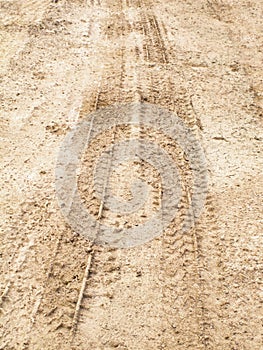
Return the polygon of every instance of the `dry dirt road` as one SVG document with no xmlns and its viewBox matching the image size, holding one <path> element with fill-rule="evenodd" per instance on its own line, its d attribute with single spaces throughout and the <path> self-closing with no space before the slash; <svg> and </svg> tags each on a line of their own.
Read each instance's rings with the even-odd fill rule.
<svg viewBox="0 0 263 350">
<path fill-rule="evenodd" d="M 109 349 L 176 349 L 261 350 L 263 345 L 262 307 L 262 193 L 263 39 L 263 3 L 258 0 L 193 0 L 189 1 L 117 0 L 2 0 L 0 33 L 1 77 L 1 210 L 0 350 Z M 180 234 L 178 230 L 188 198 L 186 189 L 178 217 L 163 234 L 150 242 L 133 248 L 121 249 L 93 244 L 73 231 L 62 216 L 56 197 L 54 171 L 60 146 L 65 136 L 82 118 L 101 108 L 134 101 L 158 105 L 176 113 L 196 135 L 206 154 L 209 179 L 207 202 L 198 223 L 186 234 Z M 97 139 L 85 155 L 78 179 L 78 185 L 84 202 L 96 216 L 100 210 L 99 204 L 86 190 L 89 172 L 97 153 L 116 137 L 130 137 L 133 131 L 126 128 L 119 130 L 111 130 Z M 146 217 L 160 205 L 160 175 L 152 168 L 133 164 L 123 169 L 122 181 L 141 172 L 141 178 L 147 179 L 153 196 L 146 206 Z M 185 159 L 175 145 L 156 132 L 151 137 L 174 155 L 186 187 L 191 187 L 190 170 Z M 110 215 L 101 211 L 101 220 L 109 220 Z M 128 195 L 127 180 L 123 187 L 123 196 Z M 149 137 L 148 131 L 144 130 L 141 137 Z M 119 186 L 117 173 L 114 184 Z"/>
</svg>

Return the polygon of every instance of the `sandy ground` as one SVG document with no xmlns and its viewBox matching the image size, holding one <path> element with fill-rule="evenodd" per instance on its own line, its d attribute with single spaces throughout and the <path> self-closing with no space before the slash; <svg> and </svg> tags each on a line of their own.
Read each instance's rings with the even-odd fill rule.
<svg viewBox="0 0 263 350">
<path fill-rule="evenodd" d="M 263 6 L 261 1 L 203 0 L 182 1 L 120 0 L 22 0 L 0 1 L 1 17 L 0 38 L 1 74 L 1 211 L 0 350 L 71 349 L 179 349 L 261 350 L 263 345 L 262 308 L 262 194 L 263 38 Z M 95 245 L 73 232 L 63 217 L 57 202 L 54 186 L 54 172 L 58 151 L 66 133 L 91 112 L 117 103 L 129 103 L 134 101 L 148 102 L 176 112 L 200 139 L 207 158 L 209 175 L 209 186 L 206 205 L 197 225 L 185 235 L 178 234 L 175 223 L 161 236 L 146 244 L 125 250 Z M 86 154 L 79 180 L 79 188 L 87 205 L 92 201 L 85 193 L 86 169 L 110 135 L 106 134 Z M 152 184 L 159 179 L 155 169 L 145 173 Z M 187 181 L 187 171 L 178 157 Z M 158 194 L 158 185 L 152 190 Z M 95 214 L 99 207 L 94 203 Z"/>
</svg>

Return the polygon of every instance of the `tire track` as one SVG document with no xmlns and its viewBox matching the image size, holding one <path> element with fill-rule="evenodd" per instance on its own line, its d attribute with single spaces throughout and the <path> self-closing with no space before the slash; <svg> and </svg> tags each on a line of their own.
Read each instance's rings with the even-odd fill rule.
<svg viewBox="0 0 263 350">
<path fill-rule="evenodd" d="M 182 199 L 180 205 L 180 214 L 163 236 L 145 245 L 125 252 L 95 245 L 74 234 L 67 225 L 58 223 L 62 220 L 56 206 L 50 218 L 49 204 L 56 201 L 45 194 L 34 193 L 34 199 L 10 225 L 10 231 L 4 244 L 6 264 L 3 268 L 4 274 L 9 275 L 10 281 L 6 280 L 2 290 L 3 312 L 3 328 L 1 348 L 46 349 L 100 349 L 193 349 L 238 348 L 241 344 L 250 348 L 253 342 L 252 337 L 257 332 L 249 330 L 257 323 L 259 315 L 248 325 L 249 319 L 258 306 L 253 307 L 254 296 L 246 298 L 245 293 L 252 290 L 257 294 L 257 289 L 228 286 L 237 278 L 259 289 L 259 272 L 257 263 L 246 260 L 240 245 L 236 244 L 235 230 L 230 234 L 227 253 L 222 236 L 225 226 L 219 231 L 215 211 L 215 198 L 209 195 L 203 215 L 193 229 L 183 236 L 179 233 L 191 201 L 192 176 L 186 155 L 173 141 L 150 128 L 126 126 L 110 130 L 96 139 L 84 156 L 78 184 L 85 204 L 100 222 L 108 222 L 123 225 L 133 225 L 133 221 L 124 223 L 125 218 L 112 216 L 103 205 L 104 200 L 96 202 L 93 192 L 86 194 L 85 184 L 92 183 L 91 165 L 95 162 L 100 150 L 119 140 L 139 137 L 156 142 L 170 154 L 179 169 L 182 180 Z M 177 53 L 168 40 L 167 31 L 152 2 L 126 0 L 122 2 L 91 0 L 89 5 L 94 7 L 94 20 L 81 35 L 89 37 L 71 51 L 75 59 L 84 47 L 89 46 L 87 70 L 87 76 L 82 81 L 74 74 L 70 84 L 74 84 L 74 79 L 86 87 L 79 89 L 78 109 L 81 103 L 80 118 L 84 118 L 91 112 L 109 105 L 135 101 L 147 102 L 159 105 L 177 113 L 200 140 L 200 126 L 189 89 L 190 84 L 184 74 L 184 64 L 178 64 L 176 60 Z M 159 174 L 144 164 L 131 164 L 127 171 L 116 175 L 113 180 L 104 177 L 106 188 L 111 180 L 122 196 L 121 181 L 132 178 L 133 172 L 146 182 L 152 183 L 154 205 L 148 207 L 148 213 L 160 205 L 161 192 Z M 51 26 L 43 29 L 49 41 L 59 42 L 54 35 L 55 31 L 51 20 Z M 55 79 L 49 81 L 50 86 L 42 94 L 53 97 L 47 93 L 54 82 L 59 83 L 60 74 Z M 229 271 L 231 257 L 237 260 L 234 267 L 234 278 Z M 42 107 L 46 114 L 56 109 L 45 103 Z M 71 9 L 70 4 L 85 4 L 80 0 L 65 2 L 67 9 Z M 251 206 L 250 197 L 246 194 L 242 207 Z M 39 35 L 41 28 L 38 23 L 29 29 Z M 30 123 L 41 117 L 35 110 Z M 48 137 L 49 147 L 53 148 L 54 138 Z M 221 11 L 217 18 L 226 19 L 227 15 Z M 250 252 L 251 246 L 250 241 L 243 249 Z M 29 61 L 30 69 L 38 61 Z M 65 73 L 64 86 L 70 75 Z M 226 204 L 223 192 L 221 206 Z M 259 247 L 258 236 L 252 236 L 256 241 Z M 236 216 L 235 212 L 232 217 L 235 225 Z M 16 228 L 24 226 L 21 233 Z M 250 182 L 247 192 L 253 188 Z M 7 255 L 13 250 L 13 258 Z M 60 69 L 58 64 L 52 72 Z M 143 112 L 138 119 L 143 121 Z M 50 30 L 53 38 L 47 36 Z M 79 20 L 85 23 L 86 17 Z M 26 234 L 33 231 L 32 237 Z M 88 11 L 87 17 L 93 13 Z"/>
<path fill-rule="evenodd" d="M 210 322 L 204 312 L 204 288 L 201 273 L 203 266 L 202 257 L 201 257 L 199 240 L 196 232 L 197 228 L 193 228 L 191 231 L 180 237 L 177 232 L 185 218 L 183 213 L 190 204 L 188 199 L 191 186 L 191 181 L 186 177 L 186 194 L 182 197 L 181 208 L 182 213 L 177 222 L 174 222 L 169 229 L 163 236 L 163 249 L 162 256 L 160 261 L 162 273 L 161 281 L 165 286 L 163 290 L 163 309 L 169 323 L 174 330 L 176 335 L 178 348 L 184 348 L 193 347 L 197 349 L 208 348 L 209 338 L 206 326 Z M 187 89 L 183 87 L 185 78 L 183 74 L 182 79 L 172 79 L 170 70 L 169 77 L 160 84 L 161 77 L 155 74 L 151 78 L 153 90 L 155 86 L 162 86 L 161 92 L 157 90 L 152 98 L 147 96 L 147 101 L 153 99 L 153 103 L 159 104 L 176 112 L 189 126 L 195 133 L 199 137 L 198 121 L 193 109 L 192 102 L 187 92 Z M 168 63 L 167 51 L 163 43 L 168 42 L 167 38 L 163 39 L 155 15 L 149 14 L 147 21 L 150 25 L 152 35 L 158 38 L 157 43 L 163 53 L 161 63 Z M 181 82 L 181 89 L 176 93 L 176 85 L 178 90 L 178 80 Z M 173 90 L 175 98 L 170 95 Z M 181 163 L 183 169 L 186 166 Z M 172 343 L 168 345 L 172 348 Z"/>
<path fill-rule="evenodd" d="M 144 37 L 145 44 L 144 45 L 145 53 L 145 57 L 146 61 L 155 63 L 166 64 L 168 63 L 168 59 L 164 43 L 156 16 L 149 10 L 146 11 L 143 3 L 139 0 L 138 0 L 138 4 L 140 9 L 140 24 L 142 25 L 142 29 Z"/>
<path fill-rule="evenodd" d="M 128 289 L 128 279 L 136 283 L 137 273 L 140 277 L 139 262 L 143 267 L 151 253 L 145 248 L 126 255 L 115 250 L 94 246 L 64 228 L 60 228 L 63 232 L 58 241 L 50 265 L 45 285 L 32 312 L 31 338 L 28 346 L 34 347 L 38 344 L 51 344 L 53 335 L 58 334 L 53 346 L 58 347 L 62 344 L 77 344 L 80 338 L 80 329 L 86 323 L 90 332 L 94 328 L 90 322 L 94 319 L 94 310 L 101 314 L 101 319 L 97 321 L 98 328 L 103 329 L 104 326 L 99 323 L 103 317 L 102 306 L 98 308 L 98 301 L 107 305 L 108 309 L 104 322 L 109 322 L 109 315 L 116 312 L 113 300 L 117 298 L 124 299 L 118 292 L 123 282 L 127 295 L 131 295 Z M 176 108 L 189 123 L 194 123 L 189 117 L 190 103 L 185 107 L 187 93 L 182 87 L 184 83 L 176 69 L 165 68 L 166 60 L 163 50 L 165 39 L 161 39 L 159 25 L 153 14 L 147 17 L 141 4 L 139 21 L 129 22 L 122 13 L 112 19 L 107 17 L 102 19 L 101 31 L 93 38 L 100 41 L 97 60 L 106 62 L 95 74 L 96 79 L 88 88 L 84 96 L 80 114 L 80 119 L 95 110 L 109 105 L 137 100 L 159 104 L 172 110 Z M 170 237 L 163 239 L 161 243 L 161 272 L 165 281 L 165 293 L 159 298 L 163 306 L 154 306 L 157 310 L 162 307 L 170 324 L 178 320 L 176 313 L 170 310 L 171 305 L 175 304 L 176 296 L 167 294 L 168 288 L 178 288 L 178 277 L 181 273 L 180 268 L 168 284 L 167 277 L 171 272 L 171 266 L 177 262 L 171 243 L 176 237 L 174 232 L 183 221 L 183 217 L 171 228 Z M 175 249 L 181 250 L 177 256 L 184 272 L 180 288 L 189 288 L 189 281 L 192 275 L 195 283 L 197 267 L 184 267 L 183 263 L 186 258 L 188 262 L 195 257 L 194 238 L 185 238 L 181 237 Z M 176 153 L 173 147 L 169 145 L 170 140 L 163 140 L 159 134 L 152 135 L 176 158 L 185 180 L 184 201 L 182 211 L 187 208 L 187 187 L 191 181 L 187 164 L 182 152 Z M 178 305 L 183 309 L 181 315 L 186 315 L 190 321 L 183 324 L 188 327 L 191 320 L 195 326 L 195 332 L 200 333 L 195 316 L 184 311 L 190 307 L 196 309 L 195 303 L 199 296 L 198 292 L 193 287 L 194 299 L 189 296 L 190 292 L 179 297 L 184 298 Z M 112 341 L 110 337 L 116 323 L 106 325 L 112 332 L 106 332 L 105 339 L 99 340 L 99 333 L 89 343 L 89 347 L 95 347 L 103 341 L 108 344 Z M 161 285 L 152 273 L 153 269 L 147 272 L 143 284 L 148 279 L 153 279 L 151 286 L 159 293 Z M 132 49 L 134 61 L 130 59 L 128 48 L 129 37 L 135 30 L 137 39 Z M 96 215 L 104 217 L 106 215 L 100 202 L 95 208 Z M 136 279 L 128 269 L 126 265 L 128 257 L 133 270 L 136 266 Z M 184 335 L 194 342 L 196 337 L 190 329 Z M 73 246 L 74 260 L 68 258 L 68 245 Z M 175 94 L 177 100 L 171 101 L 171 87 L 177 86 Z M 128 138 L 134 136 L 135 130 L 122 131 Z M 158 332 L 160 325 L 152 316 L 151 322 Z M 162 338 L 162 343 L 169 342 L 169 329 Z M 141 136 L 149 137 L 151 131 L 141 129 Z M 106 140 L 110 143 L 119 131 L 114 131 Z M 116 40 L 121 41 L 117 49 L 109 45 Z M 152 252 L 159 249 L 158 240 L 153 245 Z M 115 6 L 124 10 L 125 4 L 120 3 Z M 145 343 L 155 344 L 156 337 L 154 341 L 145 339 Z M 91 35 L 98 27 L 90 26 Z M 146 42 L 147 54 L 141 49 Z M 153 297 L 150 302 L 153 306 L 157 298 Z M 149 336 L 149 332 L 143 330 L 142 335 Z M 149 264 L 152 268 L 156 263 L 152 260 Z M 140 310 L 131 309 L 133 315 Z M 178 107 L 177 101 L 181 101 L 181 108 Z M 110 58 L 104 57 L 106 51 Z M 144 35 L 142 43 L 140 34 Z M 161 321 L 163 328 L 166 322 Z M 88 161 L 92 161 L 89 154 Z M 172 79 L 171 72 L 175 75 Z M 139 254 L 139 260 L 135 254 Z"/>
<path fill-rule="evenodd" d="M 103 67 L 100 80 L 100 86 L 97 93 L 97 97 L 95 103 L 90 104 L 87 99 L 84 102 L 80 114 L 80 118 L 93 110 L 117 103 L 131 102 L 134 97 L 134 88 L 132 75 L 127 71 L 130 67 L 125 67 L 127 64 L 127 59 L 125 56 L 125 40 L 130 30 L 129 24 L 125 21 L 121 21 L 119 25 L 122 31 L 117 33 L 122 44 L 117 54 L 114 63 L 106 63 Z M 80 292 L 79 303 L 76 309 L 77 313 L 72 331 L 72 345 L 75 340 L 75 335 L 78 330 L 78 321 L 86 322 L 93 317 L 87 312 L 93 305 L 94 297 L 99 294 L 98 289 L 103 288 L 102 296 L 111 297 L 112 293 L 107 286 L 102 282 L 105 277 L 111 280 L 110 276 L 115 274 L 115 268 L 110 266 L 116 261 L 116 249 L 100 248 L 94 245 L 93 250 L 93 261 L 88 263 L 88 270 L 90 278 L 88 285 L 86 283 L 86 278 L 84 277 L 83 287 Z M 94 215 L 103 216 L 102 208 L 99 202 L 94 210 Z M 115 137 L 115 133 L 109 137 L 108 145 Z M 90 154 L 90 149 L 87 163 L 93 163 Z M 97 279 L 97 273 L 102 277 Z M 97 152 L 95 152 L 95 157 L 97 156 Z"/>
<path fill-rule="evenodd" d="M 18 233 L 16 239 L 7 243 L 5 247 L 11 251 L 16 247 L 13 260 L 9 259 L 8 271 L 5 275 L 11 278 L 4 287 L 3 292 L 4 311 L 2 334 L 4 349 L 19 348 L 47 348 L 51 346 L 55 349 L 61 347 L 66 348 L 69 343 L 68 331 L 71 327 L 72 320 L 74 315 L 76 292 L 81 281 L 81 275 L 89 248 L 86 240 L 77 238 L 69 229 L 63 225 L 53 226 L 57 221 L 63 219 L 55 217 L 51 221 L 45 204 L 49 205 L 49 199 L 48 195 L 43 194 L 44 198 L 38 196 L 38 192 L 30 188 L 33 193 L 33 199 L 26 202 L 22 209 L 21 218 L 18 213 L 18 221 L 28 223 L 23 227 L 23 231 Z M 30 52 L 31 44 L 35 42 L 35 32 L 31 33 L 32 28 L 30 28 L 29 40 L 21 54 Z M 30 62 L 38 63 L 38 46 L 33 53 L 35 54 Z M 49 6 L 41 21 L 50 20 Z M 27 72 L 22 60 L 16 71 L 22 68 Z M 54 10 L 52 14 L 53 18 L 57 15 Z M 54 341 L 53 337 L 54 333 L 58 335 Z M 69 250 L 73 256 L 69 258 Z M 31 267 L 33 260 L 35 268 Z M 21 294 L 24 298 L 21 303 Z M 28 231 L 33 234 L 27 235 Z M 56 53 L 53 54 L 56 60 Z M 42 25 L 37 23 L 37 27 Z"/>
<path fill-rule="evenodd" d="M 218 236 L 218 228 L 217 219 L 215 215 L 215 199 L 210 188 L 208 193 L 207 200 L 202 220 L 196 225 L 195 236 L 196 244 L 198 248 L 197 253 L 198 251 L 197 257 L 199 277 L 200 303 L 200 315 L 201 335 L 200 339 L 205 349 L 214 349 L 217 345 L 216 338 L 217 340 L 217 328 L 221 321 L 216 321 L 212 315 L 219 314 L 218 311 L 217 304 L 220 297 L 222 286 L 219 269 L 218 267 L 222 265 L 223 257 L 219 251 L 217 256 L 211 259 L 207 251 L 213 251 L 214 247 L 220 247 L 221 245 L 220 239 Z M 209 227 L 209 237 L 204 233 L 207 231 L 207 227 Z M 225 331 L 224 327 L 221 323 L 220 328 Z M 212 265 L 211 260 L 214 260 Z"/>
<path fill-rule="evenodd" d="M 200 279 L 200 271 L 201 259 L 197 236 L 194 229 L 185 236 L 177 237 L 177 231 L 185 219 L 183 213 L 178 221 L 174 222 L 162 240 L 162 251 L 160 259 L 161 269 L 161 284 L 165 285 L 162 297 L 163 310 L 177 340 L 179 346 L 184 344 L 195 345 L 197 349 L 203 348 L 200 344 L 200 339 L 205 339 L 203 306 L 201 301 L 203 297 Z M 139 100 L 162 105 L 176 112 L 193 130 L 198 124 L 186 88 L 182 88 L 184 83 L 178 71 L 173 70 L 175 77 L 171 78 L 171 68 L 159 70 L 159 65 L 155 68 L 138 67 L 133 64 L 126 63 L 127 70 L 123 74 L 124 62 L 123 55 L 120 63 L 114 63 L 106 66 L 102 83 L 101 93 L 99 95 L 97 107 L 104 107 L 113 103 L 128 102 L 134 100 L 135 96 L 139 95 Z M 88 310 L 97 310 L 95 296 L 105 299 L 108 306 L 110 301 L 114 296 L 111 288 L 101 282 L 105 277 L 109 278 L 114 286 L 119 280 L 119 273 L 125 273 L 119 264 L 115 265 L 116 253 L 109 252 L 105 260 L 105 250 L 99 249 L 100 255 L 95 254 L 94 260 L 91 270 L 89 285 L 83 293 L 83 312 L 80 311 L 80 319 L 82 323 L 90 319 L 95 319 Z M 152 14 L 147 16 L 140 10 L 141 19 L 129 24 L 132 32 L 136 30 L 144 35 L 143 53 L 139 48 L 141 43 L 135 42 L 133 50 L 137 62 L 168 64 L 168 59 L 164 43 L 156 17 Z M 184 196 L 181 205 L 182 213 L 191 205 L 188 201 L 191 181 L 191 176 L 182 152 L 177 154 L 176 160 L 180 165 L 180 169 L 184 175 L 185 183 Z M 127 87 L 133 85 L 134 94 L 128 97 L 127 91 L 122 91 L 123 87 Z M 171 349 L 174 343 L 169 343 L 166 333 L 163 340 Z M 94 337 L 89 346 L 96 346 L 98 340 Z M 167 142 L 167 147 L 171 154 L 175 155 L 174 150 L 170 150 Z M 125 74 L 127 78 L 125 82 L 122 81 Z M 170 96 L 172 90 L 175 97 Z M 161 92 L 157 87 L 162 86 Z M 140 9 L 144 7 L 140 2 Z M 148 132 L 141 132 L 146 136 Z M 165 146 L 163 140 L 161 146 Z M 177 265 L 177 271 L 173 271 Z M 110 71 L 112 76 L 108 77 Z M 125 4 L 129 7 L 129 2 Z M 121 65 L 121 70 L 117 67 Z"/>
<path fill-rule="evenodd" d="M 102 68 L 99 73 L 100 75 L 95 94 L 90 103 L 90 88 L 87 92 L 84 98 L 80 112 L 80 118 L 84 118 L 88 114 L 100 108 L 117 103 L 123 102 L 123 96 L 122 91 L 124 87 L 124 57 L 123 36 L 127 34 L 128 26 L 124 19 L 122 13 L 120 13 L 115 20 L 110 18 L 106 22 L 105 26 L 104 39 L 106 42 L 114 38 L 120 39 L 121 44 L 117 52 L 115 52 L 115 62 L 104 63 Z M 90 307 L 90 300 L 88 292 L 90 288 L 90 280 L 88 281 L 89 276 L 91 279 L 96 265 L 96 261 L 101 261 L 101 260 L 105 254 L 105 249 L 99 250 L 91 241 L 90 250 L 92 250 L 89 256 L 85 271 L 74 314 L 71 330 L 71 344 L 73 345 L 77 339 L 75 340 L 79 322 L 87 319 L 87 311 Z M 94 213 L 99 221 L 103 213 L 103 198 L 102 202 L 95 206 Z M 111 135 L 109 141 L 114 143 L 114 131 L 112 137 Z M 114 255 L 111 255 L 110 260 L 114 259 Z M 102 269 L 100 265 L 98 269 Z M 99 231 L 99 225 L 97 229 Z M 90 157 L 88 163 L 90 162 Z"/>
<path fill-rule="evenodd" d="M 92 262 L 93 254 L 93 243 L 88 241 L 82 237 L 79 237 L 68 229 L 59 239 L 52 261 L 43 293 L 36 315 L 37 325 L 33 327 L 30 345 L 34 347 L 42 341 L 38 338 L 41 333 L 39 328 L 44 325 L 45 331 L 45 343 L 53 341 L 49 338 L 49 334 L 57 334 L 57 338 L 53 345 L 54 348 L 59 348 L 63 343 L 63 348 L 70 348 L 74 342 L 75 334 L 78 324 L 80 311 L 82 304 Z M 94 85 L 95 89 L 91 96 L 89 92 L 84 92 L 82 105 L 79 112 L 79 118 L 83 117 L 100 106 L 100 94 L 102 94 L 102 81 L 103 77 L 102 75 Z M 95 27 L 96 17 L 91 16 L 92 20 L 89 24 L 88 34 L 94 41 L 99 37 L 97 32 L 93 38 Z M 72 258 L 68 258 L 68 244 L 73 246 Z M 100 3 L 95 4 L 91 1 L 91 6 L 98 11 L 97 7 Z"/>
</svg>

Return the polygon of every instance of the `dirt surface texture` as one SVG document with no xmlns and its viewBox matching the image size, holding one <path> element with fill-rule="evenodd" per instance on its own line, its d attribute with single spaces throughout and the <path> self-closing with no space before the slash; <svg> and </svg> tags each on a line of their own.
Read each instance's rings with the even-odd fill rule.
<svg viewBox="0 0 263 350">
<path fill-rule="evenodd" d="M 0 0 L 1 157 L 0 350 L 139 350 L 263 350 L 263 238 L 262 234 L 263 160 L 262 140 L 263 94 L 263 0 L 173 0 Z M 76 178 L 76 186 L 64 192 L 64 177 L 59 175 L 67 161 L 68 177 Z M 89 214 L 94 226 L 88 231 L 85 217 L 81 218 L 76 202 L 76 193 L 82 206 Z M 87 137 L 88 147 L 84 147 L 81 140 L 68 137 L 76 128 Z M 172 173 L 182 189 L 179 194 L 173 186 L 163 188 L 162 179 L 170 183 Z M 76 157 L 66 158 L 81 149 L 83 154 L 77 170 L 69 167 L 77 164 Z M 189 215 L 189 209 L 201 202 L 203 211 Z M 158 154 L 168 158 L 171 164 L 159 162 Z M 133 155 L 132 159 L 120 150 L 123 145 Z M 200 180 L 195 190 L 195 171 Z M 150 228 L 148 224 L 153 217 L 158 218 Z M 206 167 L 200 160 L 201 154 L 206 160 Z M 171 214 L 176 207 L 176 216 L 170 220 Z M 137 239 L 127 239 L 129 232 Z M 143 157 L 137 156 L 137 145 Z M 63 154 L 63 141 L 68 153 Z M 123 213 L 116 211 L 123 205 Z"/>
</svg>

